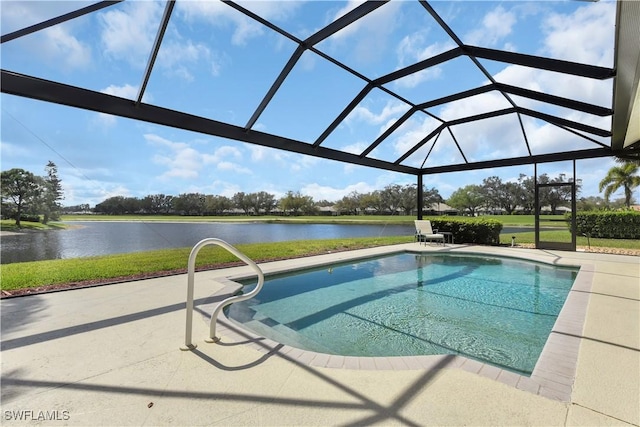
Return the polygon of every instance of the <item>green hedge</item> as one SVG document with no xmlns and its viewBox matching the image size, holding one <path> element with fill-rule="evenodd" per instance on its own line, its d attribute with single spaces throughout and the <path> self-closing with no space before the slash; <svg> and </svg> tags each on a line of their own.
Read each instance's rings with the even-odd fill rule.
<svg viewBox="0 0 640 427">
<path fill-rule="evenodd" d="M 623 239 L 640 239 L 640 212 L 628 210 L 629 211 L 590 211 L 578 212 L 576 216 L 577 235 L 588 235 L 594 238 Z M 570 225 L 571 218 L 571 214 L 566 214 L 567 221 Z"/>
<path fill-rule="evenodd" d="M 502 223 L 494 219 L 454 217 L 444 217 L 431 220 L 432 228 L 453 233 L 455 243 L 470 243 L 479 244 L 496 245 L 500 243 L 500 234 L 503 226 Z"/>
<path fill-rule="evenodd" d="M 39 215 L 29 215 L 23 214 L 22 216 L 21 214 L 20 220 L 26 222 L 35 222 L 37 223 L 41 221 L 41 219 Z"/>
</svg>

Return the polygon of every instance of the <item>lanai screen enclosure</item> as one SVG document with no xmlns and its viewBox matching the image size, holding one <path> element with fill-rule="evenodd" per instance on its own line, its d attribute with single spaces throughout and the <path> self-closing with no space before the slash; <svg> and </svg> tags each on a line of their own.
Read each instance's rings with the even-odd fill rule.
<svg viewBox="0 0 640 427">
<path fill-rule="evenodd" d="M 455 6 L 457 14 L 473 13 L 474 2 L 421 1 L 309 2 L 299 5 L 318 17 L 316 30 L 302 30 L 260 7 L 261 2 L 193 2 L 178 0 L 157 3 L 164 9 L 155 26 L 155 39 L 148 49 L 146 65 L 139 71 L 137 94 L 127 98 L 41 76 L 30 67 L 28 74 L 3 57 L 1 89 L 4 93 L 187 130 L 316 157 L 414 175 L 419 188 L 418 202 L 421 209 L 423 177 L 430 174 L 613 156 L 637 158 L 640 146 L 640 1 L 615 1 L 615 26 L 611 28 L 614 56 L 610 65 L 584 63 L 558 53 L 544 56 L 523 46 L 504 46 L 501 50 L 480 38 L 463 32 L 450 9 Z M 227 120 L 202 112 L 190 113 L 188 97 L 167 103 L 146 101 L 145 94 L 153 84 L 163 50 L 171 49 L 172 25 L 186 19 L 188 9 L 205 5 L 249 29 L 259 28 L 263 37 L 275 38 L 288 52 L 275 72 L 256 73 L 265 90 L 244 103 L 246 116 Z M 403 57 L 403 64 L 393 69 L 369 69 L 357 65 L 357 55 L 377 53 L 357 44 L 335 49 L 344 34 L 386 24 L 385 16 L 399 9 L 414 20 L 416 27 L 394 28 L 394 37 L 433 37 L 436 41 L 417 55 Z M 322 92 L 309 90 L 287 95 L 292 107 L 312 105 L 306 118 L 318 134 L 305 141 L 286 131 L 264 132 L 259 124 L 293 79 L 310 87 L 332 87 L 331 79 L 348 79 L 352 93 L 331 113 L 312 109 Z M 69 12 L 1 34 L 2 49 L 18 48 L 20 40 L 77 20 L 89 20 L 91 27 L 104 13 L 132 14 L 128 1 L 105 1 L 97 2 L 69 2 Z M 397 107 L 398 115 L 380 132 L 364 144 L 345 138 L 339 127 L 372 97 L 385 97 Z M 562 87 L 586 83 L 611 94 L 606 103 L 590 103 L 588 93 L 569 98 Z M 506 69 L 556 82 L 544 88 L 514 83 Z M 563 136 L 557 144 L 541 144 L 534 129 L 545 124 Z M 325 72 L 307 76 L 298 72 L 311 60 L 321 64 Z M 466 82 L 462 91 L 430 77 L 430 73 Z M 229 100 L 216 98 L 216 93 L 206 93 L 211 105 L 222 111 Z M 204 16 L 203 32 L 217 23 L 215 14 Z M 516 25 L 510 31 L 529 31 L 531 40 L 540 39 L 543 35 Z M 241 81 L 237 82 L 237 99 L 247 99 L 246 89 Z M 577 53 L 583 48 L 568 36 L 563 42 Z M 574 8 L 587 4 L 579 1 L 559 2 Z M 21 2 L 3 1 L 3 12 Z M 437 160 L 434 151 L 450 153 L 445 160 Z M 504 136 L 505 125 L 518 130 Z M 255 58 L 254 65 L 259 70 L 261 58 Z M 91 39 L 91 33 L 85 30 L 84 38 Z"/>
</svg>

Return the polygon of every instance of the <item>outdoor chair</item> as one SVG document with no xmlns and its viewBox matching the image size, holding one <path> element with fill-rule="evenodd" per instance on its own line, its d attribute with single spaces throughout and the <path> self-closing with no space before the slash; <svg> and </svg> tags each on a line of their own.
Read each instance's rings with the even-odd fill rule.
<svg viewBox="0 0 640 427">
<path fill-rule="evenodd" d="M 420 243 L 425 242 L 425 246 L 427 241 L 441 241 L 444 247 L 445 243 L 445 235 L 436 233 L 439 230 L 433 230 L 431 224 L 429 220 L 415 220 L 416 233 L 415 236 L 416 240 Z"/>
</svg>

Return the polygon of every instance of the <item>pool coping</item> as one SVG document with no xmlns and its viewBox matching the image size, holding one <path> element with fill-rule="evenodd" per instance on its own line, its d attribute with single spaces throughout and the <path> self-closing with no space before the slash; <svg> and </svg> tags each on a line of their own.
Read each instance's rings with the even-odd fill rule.
<svg viewBox="0 0 640 427">
<path fill-rule="evenodd" d="M 410 370 L 433 369 L 458 369 L 496 381 L 511 387 L 562 402 L 570 402 L 576 375 L 578 357 L 595 270 L 594 264 L 573 260 L 569 263 L 550 261 L 542 256 L 534 256 L 530 253 L 492 253 L 478 250 L 468 251 L 465 245 L 452 245 L 444 248 L 423 247 L 418 249 L 392 248 L 388 252 L 372 254 L 356 254 L 342 258 L 338 261 L 318 259 L 318 261 L 292 267 L 283 267 L 267 273 L 275 274 L 386 255 L 411 252 L 420 253 L 449 252 L 460 254 L 504 257 L 539 262 L 550 265 L 579 268 L 576 278 L 532 372 L 529 377 L 504 369 L 459 355 L 446 354 L 438 355 L 377 357 L 343 356 L 305 350 L 277 342 L 246 329 L 229 319 L 221 312 L 218 317 L 217 330 L 222 342 L 240 342 L 262 353 L 284 356 L 309 366 L 320 368 L 359 370 Z M 256 275 L 239 274 L 213 279 L 224 287 L 212 295 L 217 301 L 233 295 L 243 286 L 235 281 Z M 202 317 L 207 323 L 213 307 Z"/>
</svg>

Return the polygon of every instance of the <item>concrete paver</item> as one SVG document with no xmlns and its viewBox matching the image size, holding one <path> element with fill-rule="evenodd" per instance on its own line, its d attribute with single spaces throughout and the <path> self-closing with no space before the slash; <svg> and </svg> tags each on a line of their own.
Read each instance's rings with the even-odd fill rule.
<svg viewBox="0 0 640 427">
<path fill-rule="evenodd" d="M 242 267 L 197 274 L 195 291 L 198 310 L 193 320 L 195 351 L 179 351 L 184 339 L 186 276 L 175 276 L 107 286 L 2 300 L 0 304 L 2 319 L 2 424 L 12 425 L 462 425 L 638 425 L 640 350 L 638 323 L 640 316 L 640 259 L 636 257 L 602 256 L 594 254 L 520 250 L 529 259 L 542 259 L 560 264 L 591 263 L 595 271 L 582 332 L 572 339 L 579 340 L 575 381 L 568 391 L 568 402 L 535 394 L 540 385 L 535 381 L 455 356 L 411 358 L 405 360 L 340 358 L 306 352 L 275 344 L 272 351 L 257 351 L 246 337 L 239 340 L 224 334 L 222 344 L 206 344 L 202 339 L 208 335 L 206 313 L 227 282 L 215 279 L 250 274 Z M 350 254 L 339 253 L 312 259 L 283 261 L 264 265 L 266 271 L 308 265 L 314 261 L 329 262 L 346 259 Z M 448 246 L 444 250 L 512 255 L 515 251 L 501 248 Z M 356 252 L 360 257 L 386 252 L 389 248 Z M 416 245 L 402 245 L 393 249 L 416 249 Z M 575 359 L 568 350 L 553 349 Z M 424 251 L 444 249 L 421 246 Z"/>
</svg>

